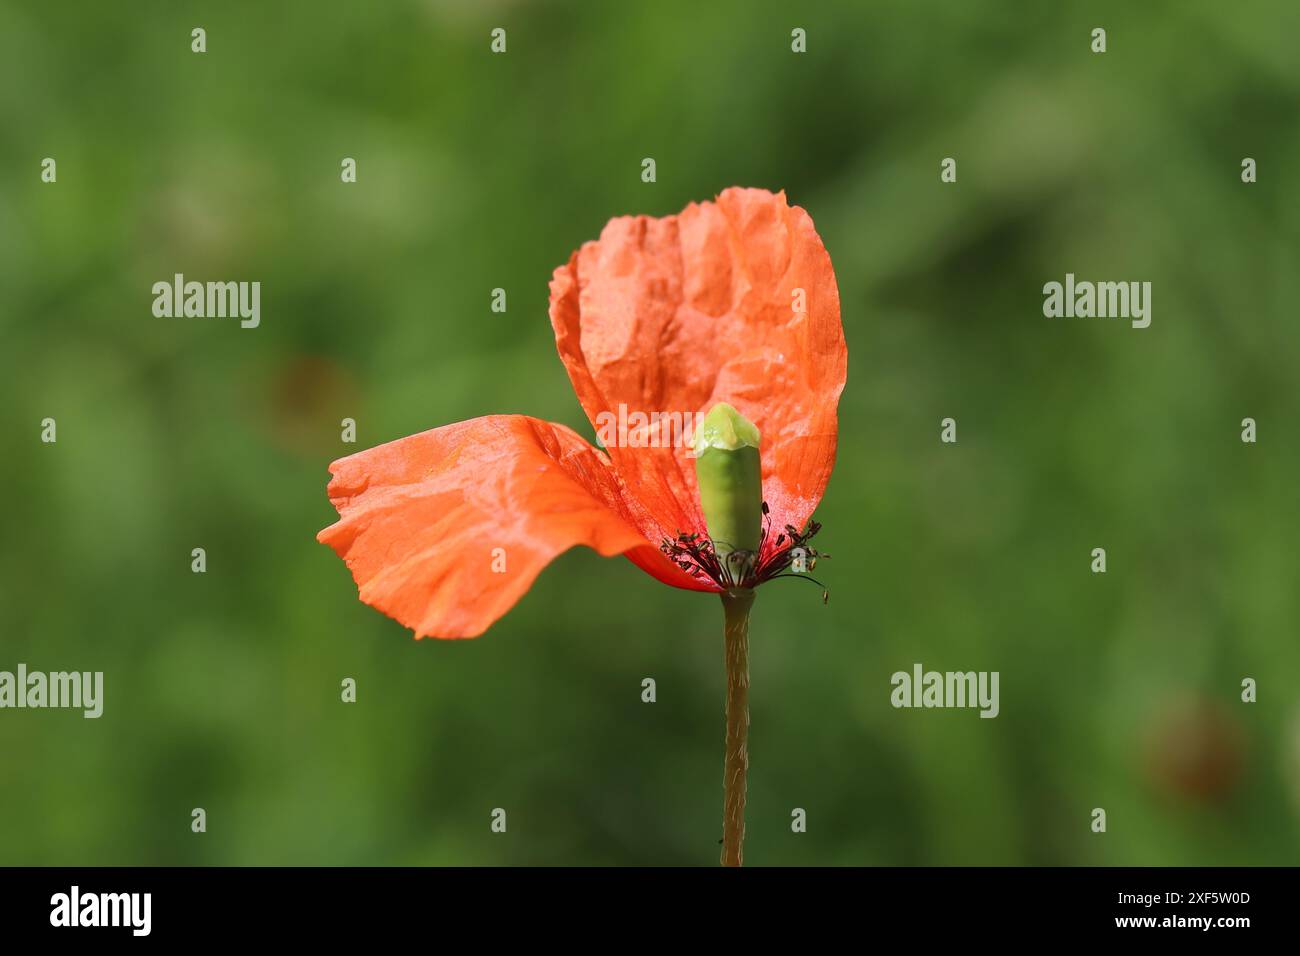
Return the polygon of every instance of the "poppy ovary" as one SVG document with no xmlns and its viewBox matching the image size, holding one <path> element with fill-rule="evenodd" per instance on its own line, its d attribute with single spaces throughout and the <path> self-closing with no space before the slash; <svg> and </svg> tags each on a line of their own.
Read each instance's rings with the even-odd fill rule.
<svg viewBox="0 0 1300 956">
<path fill-rule="evenodd" d="M 728 403 L 722 402 L 714 405 L 704 418 L 696 434 L 694 445 L 695 467 L 702 510 L 718 561 L 728 580 L 740 587 L 752 577 L 761 547 L 764 506 L 762 494 L 760 451 L 761 436 L 757 427 Z"/>
</svg>

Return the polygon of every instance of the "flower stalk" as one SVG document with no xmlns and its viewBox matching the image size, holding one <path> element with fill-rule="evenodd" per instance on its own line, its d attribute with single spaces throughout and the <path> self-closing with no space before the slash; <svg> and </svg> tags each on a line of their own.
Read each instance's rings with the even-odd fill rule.
<svg viewBox="0 0 1300 956">
<path fill-rule="evenodd" d="M 748 695 L 749 684 L 748 639 L 749 617 L 755 594 L 752 589 L 736 588 L 721 593 L 725 621 L 724 630 L 724 657 L 726 677 L 726 726 L 724 772 L 723 846 L 720 861 L 722 865 L 740 867 L 743 863 L 744 819 L 746 799 L 748 759 L 747 744 L 749 722 Z"/>
</svg>

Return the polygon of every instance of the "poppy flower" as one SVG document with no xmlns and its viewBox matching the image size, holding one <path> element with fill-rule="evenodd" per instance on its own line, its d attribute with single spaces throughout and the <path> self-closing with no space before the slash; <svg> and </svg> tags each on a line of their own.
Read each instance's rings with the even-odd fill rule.
<svg viewBox="0 0 1300 956">
<path fill-rule="evenodd" d="M 553 273 L 549 310 L 559 355 L 588 419 L 605 441 L 602 451 L 565 426 L 521 415 L 493 415 L 432 429 L 333 462 L 328 493 L 340 519 L 317 535 L 346 561 L 364 601 L 425 637 L 477 637 L 511 608 L 556 555 L 578 544 L 605 556 L 621 555 L 664 584 L 723 596 L 729 709 L 723 861 L 739 864 L 743 834 L 748 618 L 754 588 L 774 578 L 807 571 L 819 555 L 807 541 L 820 527 L 811 519 L 833 469 L 837 436 L 836 408 L 848 367 L 836 282 L 829 256 L 806 211 L 765 190 L 732 188 L 675 216 L 615 218 Z"/>
</svg>

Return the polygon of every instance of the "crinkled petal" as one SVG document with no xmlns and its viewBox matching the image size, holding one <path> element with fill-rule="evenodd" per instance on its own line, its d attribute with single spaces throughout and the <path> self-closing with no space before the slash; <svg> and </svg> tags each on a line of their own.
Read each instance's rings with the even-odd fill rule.
<svg viewBox="0 0 1300 956">
<path fill-rule="evenodd" d="M 710 590 L 668 561 L 630 521 L 622 484 L 605 457 L 567 427 L 524 416 L 488 416 L 423 432 L 333 462 L 328 492 L 340 519 L 317 536 L 342 557 L 354 576 L 362 600 L 414 630 L 416 637 L 472 637 L 482 633 L 513 606 L 548 562 L 573 545 L 585 545 L 604 555 L 627 554 L 637 565 L 666 583 L 693 589 Z"/>
<path fill-rule="evenodd" d="M 558 349 L 576 392 L 598 435 L 609 434 L 609 423 L 632 420 L 633 414 L 684 413 L 692 422 L 719 401 L 729 402 L 761 429 L 764 496 L 777 529 L 788 523 L 801 528 L 821 499 L 833 467 L 837 436 L 837 403 L 846 379 L 847 353 L 840 317 L 839 295 L 830 258 L 805 210 L 787 205 L 785 194 L 733 187 L 711 202 L 690 205 L 679 215 L 662 218 L 626 217 L 610 220 L 598 241 L 587 242 L 552 278 L 550 312 Z M 648 438 L 662 447 L 632 447 L 606 442 L 613 464 L 637 498 L 630 518 L 652 541 L 682 531 L 704 531 L 689 443 L 672 441 L 662 427 L 629 434 L 627 446 Z"/>
</svg>

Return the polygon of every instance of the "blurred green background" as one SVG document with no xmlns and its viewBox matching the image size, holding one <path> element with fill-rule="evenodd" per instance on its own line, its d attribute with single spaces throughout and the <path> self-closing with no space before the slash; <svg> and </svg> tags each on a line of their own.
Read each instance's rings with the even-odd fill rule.
<svg viewBox="0 0 1300 956">
<path fill-rule="evenodd" d="M 1300 591 L 1297 587 L 1300 245 L 1300 7 L 1291 2 L 880 3 L 238 2 L 59 3 L 0 1 L 0 576 L 0 669 L 104 670 L 106 714 L 96 722 L 69 711 L 0 711 L 0 864 L 715 864 L 720 837 L 723 679 L 718 601 L 660 586 L 625 561 L 568 552 L 488 635 L 470 642 L 421 641 L 360 601 L 344 565 L 313 536 L 335 517 L 324 493 L 329 460 L 434 426 L 496 411 L 563 421 L 592 436 L 556 355 L 546 312 L 549 272 L 615 214 L 669 214 L 734 184 L 783 189 L 812 215 L 836 264 L 851 359 L 836 472 L 820 512 L 830 606 L 804 586 L 765 586 L 754 609 L 749 864 L 1292 864 L 1300 836 Z M 1002 715 L 891 709 L 889 676 L 919 661 L 931 669 L 1000 671 Z M 151 283 L 174 275 L 262 281 L 262 324 L 153 318 Z M 1153 324 L 1043 318 L 1041 286 L 1065 276 L 1153 282 Z M 489 30 L 507 28 L 508 54 L 489 53 Z M 1108 574 L 1089 573 L 1091 548 L 1108 549 Z M 958 445 L 938 441 L 944 416 L 958 419 Z M 358 445 L 339 442 L 342 417 L 358 420 Z M 358 159 L 359 182 L 339 183 L 342 157 Z M 493 287 L 508 289 L 508 314 L 488 310 Z M 507 835 L 489 832 L 492 808 L 509 811 Z M 190 573 L 191 548 L 207 548 L 208 573 Z M 1244 676 L 1260 682 L 1257 704 L 1238 700 Z M 1259 421 L 1258 444 L 1239 441 L 1244 416 Z M 1089 52 L 1094 26 L 1108 29 L 1108 53 Z M 958 183 L 940 184 L 939 163 L 958 159 Z M 1259 183 L 1239 181 L 1244 156 L 1258 160 Z M 208 833 L 190 833 L 192 807 L 207 809 Z M 357 704 L 339 702 L 342 678 L 358 680 Z M 39 442 L 44 417 L 58 420 L 58 444 Z M 1107 809 L 1108 833 L 1090 832 L 1091 808 Z M 45 156 L 58 159 L 57 185 L 39 181 Z M 790 832 L 792 808 L 807 809 L 808 833 Z M 207 29 L 207 54 L 189 51 L 194 26 Z M 807 30 L 807 54 L 790 52 L 792 28 Z M 658 703 L 639 700 L 645 676 L 657 679 Z M 658 182 L 640 182 L 645 156 L 657 159 Z"/>
</svg>

